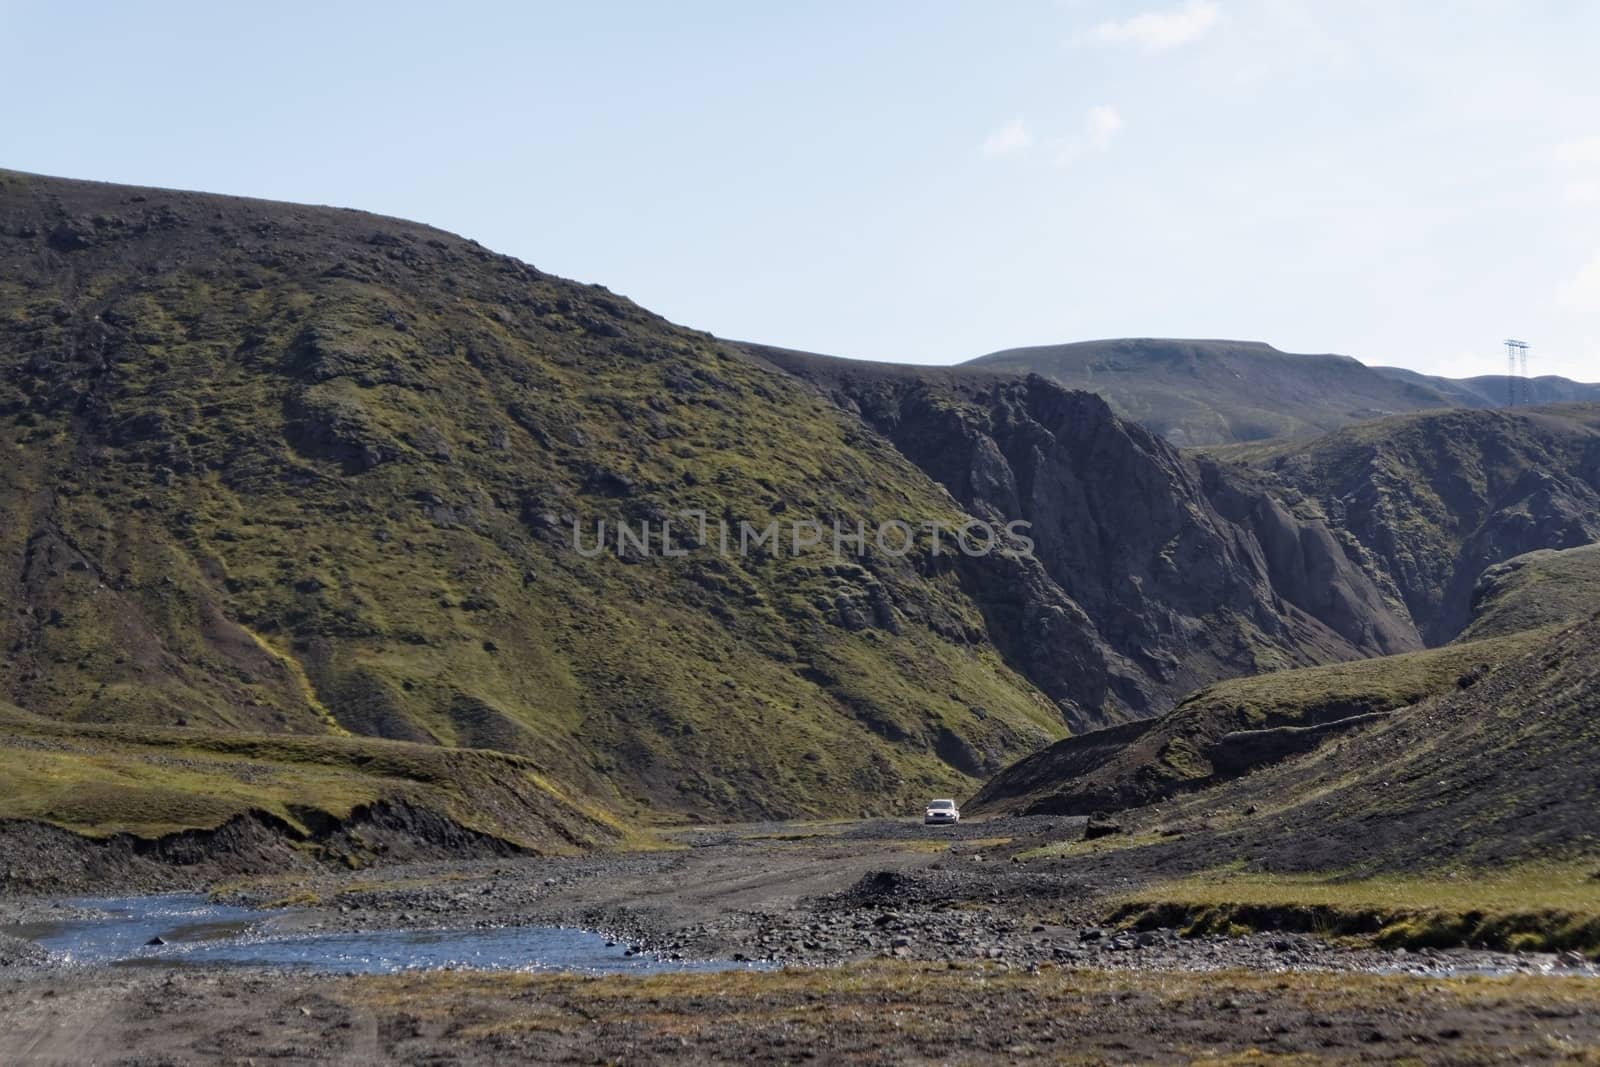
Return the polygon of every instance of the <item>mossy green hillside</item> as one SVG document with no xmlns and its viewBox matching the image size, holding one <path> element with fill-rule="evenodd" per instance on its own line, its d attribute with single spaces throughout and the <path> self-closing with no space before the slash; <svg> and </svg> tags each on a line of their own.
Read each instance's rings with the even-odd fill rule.
<svg viewBox="0 0 1600 1067">
<path fill-rule="evenodd" d="M 570 789 L 632 816 L 890 811 L 974 781 L 936 750 L 947 733 L 989 767 L 1064 734 L 1067 713 L 1003 662 L 948 556 L 780 552 L 725 559 L 705 547 L 682 558 L 583 558 L 572 550 L 573 525 L 659 523 L 687 508 L 730 522 L 960 522 L 964 517 L 941 487 L 816 393 L 706 336 L 674 327 L 600 288 L 575 285 L 428 228 L 356 213 L 0 175 L 0 323 L 0 490 L 8 520 L 0 531 L 0 692 L 27 710 L 65 721 L 138 723 L 204 730 L 356 735 L 520 753 Z"/>
</svg>

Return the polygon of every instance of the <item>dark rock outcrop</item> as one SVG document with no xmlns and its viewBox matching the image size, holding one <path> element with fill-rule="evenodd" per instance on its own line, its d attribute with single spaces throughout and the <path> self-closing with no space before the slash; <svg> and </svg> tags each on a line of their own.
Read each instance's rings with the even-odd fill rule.
<svg viewBox="0 0 1600 1067">
<path fill-rule="evenodd" d="M 751 346 L 758 355 L 813 382 L 837 403 L 854 413 L 944 486 L 968 512 L 998 527 L 1021 520 L 1034 544 L 1031 561 L 994 556 L 960 561 L 967 587 L 982 606 L 997 643 L 1015 666 L 1049 694 L 1104 713 L 1101 721 L 1160 713 L 1184 693 L 1221 677 L 1411 650 L 1420 645 L 1408 618 L 1358 547 L 1315 514 L 1293 510 L 1263 477 L 1183 454 L 1139 425 L 1119 419 L 1097 395 L 1069 391 L 1041 378 L 858 363 Z"/>
<path fill-rule="evenodd" d="M 1255 461 L 1281 483 L 1301 493 L 1335 525 L 1352 535 L 1402 598 L 1428 645 L 1439 645 L 1457 636 L 1472 619 L 1473 591 L 1486 568 L 1539 549 L 1565 549 L 1600 541 L 1600 403 L 1539 409 L 1431 412 L 1387 419 L 1344 430 L 1306 444 L 1284 446 Z"/>
</svg>

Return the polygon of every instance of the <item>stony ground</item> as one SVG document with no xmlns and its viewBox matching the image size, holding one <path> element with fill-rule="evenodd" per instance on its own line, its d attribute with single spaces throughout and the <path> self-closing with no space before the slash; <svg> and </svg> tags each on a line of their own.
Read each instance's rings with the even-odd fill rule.
<svg viewBox="0 0 1600 1067">
<path fill-rule="evenodd" d="M 1098 1063 L 1207 1062 L 1600 1063 L 1600 987 L 1588 979 L 1532 978 L 1425 980 L 1395 976 L 1126 973 L 1049 968 L 1032 973 L 981 963 L 955 965 L 883 961 L 837 968 L 606 979 L 507 973 L 430 972 L 375 978 L 266 975 L 244 972 L 120 972 L 36 980 L 0 977 L 0 1062 L 33 1064 L 346 1063 L 358 1064 L 623 1063 Z"/>
<path fill-rule="evenodd" d="M 196 969 L 77 968 L 36 962 L 25 944 L 0 940 L 0 1062 L 498 1062 L 648 1062 L 653 1060 L 794 1062 L 1173 1061 L 1265 1051 L 1320 1061 L 1600 1062 L 1600 971 L 1582 960 L 1458 950 L 1408 953 L 1342 948 L 1301 935 L 1184 938 L 1169 930 L 1120 931 L 1104 923 L 1113 899 L 1144 876 L 1109 865 L 1016 862 L 1022 849 L 1083 834 L 1081 820 L 1014 820 L 931 830 L 910 822 L 760 825 L 681 832 L 675 849 L 615 856 L 478 861 L 296 876 L 217 887 L 229 900 L 276 905 L 274 925 L 291 931 L 559 923 L 603 930 L 642 949 L 686 957 L 741 957 L 774 961 L 785 970 L 632 979 L 437 972 L 375 979 Z M 58 900 L 0 901 L 0 923 L 61 917 L 73 910 Z"/>
<path fill-rule="evenodd" d="M 1046 963 L 1120 969 L 1405 971 L 1419 974 L 1591 967 L 1582 961 L 1467 950 L 1403 952 L 1352 950 L 1302 935 L 1182 938 L 1173 930 L 1119 931 L 1105 924 L 1114 897 L 1143 883 L 1151 874 L 1134 863 L 1022 862 L 1018 856 L 1038 844 L 1081 837 L 1084 819 L 1031 817 L 931 828 L 904 819 L 813 825 L 778 823 L 682 832 L 674 839 L 685 848 L 623 855 L 425 865 L 257 882 L 225 891 L 237 903 L 293 905 L 282 921 L 288 928 L 324 930 L 553 924 L 598 929 L 643 950 L 684 958 L 727 957 L 814 966 L 887 957 L 938 962 L 990 960 L 1021 967 Z"/>
</svg>

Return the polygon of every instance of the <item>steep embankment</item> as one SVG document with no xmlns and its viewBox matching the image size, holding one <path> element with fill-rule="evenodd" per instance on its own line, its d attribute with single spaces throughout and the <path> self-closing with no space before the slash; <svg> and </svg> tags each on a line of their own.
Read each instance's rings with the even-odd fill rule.
<svg viewBox="0 0 1600 1067">
<path fill-rule="evenodd" d="M 63 723 L 0 707 L 0 888 L 19 891 L 94 886 L 195 884 L 231 872 L 281 872 L 321 862 L 352 866 L 409 860 L 535 852 L 543 854 L 619 846 L 636 835 L 614 816 L 565 792 L 522 756 L 375 739 L 324 736 L 227 734 L 166 727 Z"/>
<path fill-rule="evenodd" d="M 696 545 L 693 519 L 674 527 L 681 558 L 659 553 L 660 523 L 686 509 L 762 529 L 774 521 L 960 523 L 967 517 L 930 478 L 805 385 L 702 334 L 677 328 L 600 288 L 576 285 L 425 226 L 348 211 L 51 179 L 0 172 L 0 472 L 0 697 L 50 720 L 172 727 L 211 737 L 268 732 L 367 737 L 515 753 L 570 790 L 626 812 L 725 816 L 887 810 L 954 788 L 1090 718 L 1070 692 L 1049 701 L 1003 660 L 953 558 L 927 550 L 834 559 L 830 544 L 795 555 L 771 541 L 741 556 Z M 657 552 L 615 551 L 617 522 L 653 523 Z M 602 518 L 613 548 L 591 559 L 573 550 L 575 524 L 590 544 Z"/>
<path fill-rule="evenodd" d="M 813 383 L 948 489 L 964 509 L 997 525 L 1024 520 L 1040 567 L 1023 581 L 998 581 L 993 567 L 969 568 L 970 588 L 1012 663 L 1052 694 L 1081 692 L 1087 684 L 1101 684 L 1108 696 L 1094 700 L 1144 716 L 1164 710 L 1185 692 L 1218 678 L 1415 649 L 1418 639 L 1396 596 L 1374 581 L 1359 550 L 1313 514 L 1297 513 L 1259 475 L 1183 454 L 1143 427 L 1117 418 L 1096 395 L 1065 390 L 1042 378 L 864 363 L 747 345 L 750 350 Z"/>
<path fill-rule="evenodd" d="M 1223 681 L 1192 694 L 1166 715 L 1113 730 L 1092 731 L 1067 738 L 1012 765 L 993 778 L 966 805 L 973 813 L 1016 812 L 1028 814 L 1093 815 L 1138 807 L 1226 782 L 1257 768 L 1309 751 L 1336 736 L 1371 725 L 1388 713 L 1473 682 L 1494 667 L 1541 645 L 1555 630 L 1546 628 L 1419 652 Z"/>
<path fill-rule="evenodd" d="M 1595 857 L 1600 850 L 1600 788 L 1590 756 L 1600 740 L 1600 617 L 1594 617 L 1544 640 L 1465 687 L 1432 698 L 1302 758 L 1258 770 L 1249 777 L 1168 805 L 1162 818 L 1212 828 L 1181 845 L 1215 867 L 1246 856 L 1256 869 L 1367 871 L 1481 867 L 1540 857 Z"/>
</svg>

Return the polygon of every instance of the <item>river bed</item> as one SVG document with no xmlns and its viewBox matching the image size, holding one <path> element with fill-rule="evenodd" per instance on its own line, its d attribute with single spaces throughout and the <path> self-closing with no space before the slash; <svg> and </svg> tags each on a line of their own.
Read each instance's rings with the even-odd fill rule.
<svg viewBox="0 0 1600 1067">
<path fill-rule="evenodd" d="M 640 974 L 756 967 L 745 961 L 671 959 L 634 950 L 593 931 L 553 926 L 507 926 L 449 929 L 388 929 L 329 932 L 279 930 L 290 913 L 215 903 L 199 893 L 147 896 L 78 898 L 63 902 L 64 917 L 0 927 L 0 932 L 32 941 L 63 962 L 125 966 L 235 966 L 300 969 L 329 973 L 379 973 L 438 968 L 578 971 L 600 974 Z"/>
</svg>

